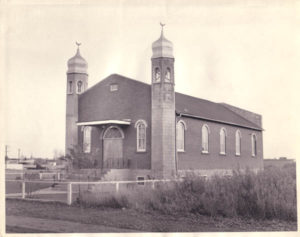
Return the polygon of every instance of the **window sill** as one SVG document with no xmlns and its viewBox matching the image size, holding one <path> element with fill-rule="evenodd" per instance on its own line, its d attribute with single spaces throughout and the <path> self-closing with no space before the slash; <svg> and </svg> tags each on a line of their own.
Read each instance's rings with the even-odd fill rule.
<svg viewBox="0 0 300 237">
<path fill-rule="evenodd" d="M 209 152 L 207 151 L 203 151 L 200 153 L 205 154 L 209 154 Z"/>
<path fill-rule="evenodd" d="M 146 153 L 148 151 L 144 150 L 136 150 L 136 153 Z"/>
<path fill-rule="evenodd" d="M 224 156 L 226 156 L 226 153 L 221 153 L 220 151 L 219 155 Z"/>
<path fill-rule="evenodd" d="M 240 154 L 235 154 L 236 157 L 240 157 L 242 155 Z"/>
<path fill-rule="evenodd" d="M 177 150 L 178 153 L 184 153 L 186 151 L 184 150 Z"/>
</svg>

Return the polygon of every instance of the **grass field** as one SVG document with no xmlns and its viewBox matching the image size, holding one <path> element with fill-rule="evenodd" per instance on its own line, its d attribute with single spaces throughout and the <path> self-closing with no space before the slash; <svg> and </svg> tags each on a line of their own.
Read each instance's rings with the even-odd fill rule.
<svg viewBox="0 0 300 237">
<path fill-rule="evenodd" d="M 53 220 L 60 220 L 71 221 L 77 223 L 81 223 L 99 225 L 110 227 L 115 227 L 145 232 L 213 232 L 236 231 L 297 231 L 297 222 L 290 222 L 275 220 L 270 221 L 264 220 L 259 220 L 236 218 L 229 218 L 217 217 L 213 218 L 197 214 L 175 215 L 168 215 L 153 211 L 144 212 L 132 209 L 91 208 L 86 208 L 74 205 L 69 206 L 59 203 L 43 203 L 31 201 L 13 200 L 6 200 L 6 215 L 13 215 L 25 217 L 34 217 Z M 7 227 L 7 232 L 22 232 L 24 233 L 29 231 L 34 233 L 34 230 L 27 230 L 20 228 Z"/>
<path fill-rule="evenodd" d="M 7 194 L 16 193 L 21 193 L 22 191 L 22 184 L 21 182 L 11 181 L 6 181 L 5 189 L 5 193 Z M 53 184 L 49 183 L 26 183 L 25 189 L 26 193 L 31 192 L 33 192 L 41 189 L 50 187 Z"/>
</svg>

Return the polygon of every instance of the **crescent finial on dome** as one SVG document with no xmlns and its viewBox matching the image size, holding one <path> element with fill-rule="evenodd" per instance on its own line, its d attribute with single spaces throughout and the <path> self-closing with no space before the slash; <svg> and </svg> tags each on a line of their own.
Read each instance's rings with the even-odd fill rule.
<svg viewBox="0 0 300 237">
<path fill-rule="evenodd" d="M 163 33 L 164 27 L 167 24 L 163 24 L 162 22 L 160 22 L 161 30 L 161 35 L 159 39 L 154 42 L 153 41 L 152 48 L 153 53 L 152 58 L 166 57 L 170 58 L 174 58 L 173 53 L 173 45 L 171 41 L 170 41 L 165 38 Z"/>
<path fill-rule="evenodd" d="M 85 59 L 81 56 L 79 48 L 79 46 L 82 44 L 76 41 L 77 48 L 77 52 L 76 52 L 75 56 L 74 56 L 68 60 L 68 69 L 67 73 L 83 73 L 87 74 L 87 71 L 88 65 Z"/>
</svg>

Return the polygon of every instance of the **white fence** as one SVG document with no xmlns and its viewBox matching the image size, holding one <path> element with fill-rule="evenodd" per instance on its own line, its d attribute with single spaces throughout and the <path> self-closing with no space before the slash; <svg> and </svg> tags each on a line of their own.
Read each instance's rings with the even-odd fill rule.
<svg viewBox="0 0 300 237">
<path fill-rule="evenodd" d="M 48 180 L 59 180 L 63 179 L 63 175 L 62 173 L 58 171 L 58 172 L 40 171 L 24 171 L 24 170 L 21 172 L 7 172 L 5 173 L 6 179 L 23 179 L 21 180 L 28 178 L 26 179 L 31 179 Z"/>
<path fill-rule="evenodd" d="M 13 186 L 17 187 L 12 191 L 8 189 L 6 193 L 6 197 L 20 198 L 24 199 L 39 200 L 54 201 L 65 202 L 70 206 L 74 201 L 76 196 L 81 190 L 92 193 L 94 192 L 97 193 L 94 189 L 98 187 L 98 194 L 109 193 L 119 193 L 120 190 L 138 188 L 136 186 L 148 188 L 155 189 L 157 184 L 160 183 L 179 181 L 180 180 L 149 180 L 127 181 L 108 181 L 86 182 L 76 182 L 53 181 L 23 180 L 6 180 L 6 184 L 7 188 Z M 15 186 L 17 182 L 19 185 Z"/>
</svg>

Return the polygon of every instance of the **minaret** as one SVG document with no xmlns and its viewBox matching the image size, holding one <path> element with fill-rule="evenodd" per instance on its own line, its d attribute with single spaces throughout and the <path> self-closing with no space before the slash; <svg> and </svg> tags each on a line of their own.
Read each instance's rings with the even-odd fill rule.
<svg viewBox="0 0 300 237">
<path fill-rule="evenodd" d="M 87 71 L 88 65 L 86 61 L 80 54 L 79 45 L 81 44 L 76 42 L 77 46 L 77 51 L 76 55 L 68 60 L 67 80 L 66 103 L 66 126 L 65 155 L 70 154 L 70 149 L 74 148 L 78 143 L 78 128 L 76 124 L 78 120 L 78 99 L 79 95 L 87 89 L 88 85 L 88 76 Z"/>
<path fill-rule="evenodd" d="M 159 39 L 152 44 L 152 52 L 153 50 L 152 61 L 152 122 L 151 126 L 152 130 L 151 151 L 151 167 L 154 177 L 166 179 L 171 178 L 175 176 L 175 103 L 174 80 L 174 67 L 173 44 L 164 37 L 164 32 L 163 30 L 164 24 L 161 24 L 161 35 Z"/>
</svg>

